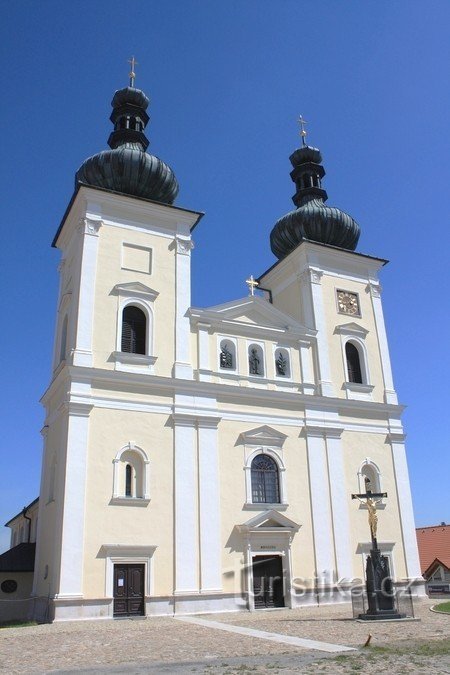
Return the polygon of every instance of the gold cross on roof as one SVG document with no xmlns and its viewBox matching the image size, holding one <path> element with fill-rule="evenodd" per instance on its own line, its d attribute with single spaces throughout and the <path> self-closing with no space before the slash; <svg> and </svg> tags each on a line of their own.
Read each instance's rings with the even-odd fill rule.
<svg viewBox="0 0 450 675">
<path fill-rule="evenodd" d="M 302 139 L 302 143 L 305 147 L 306 144 L 305 139 L 307 135 L 307 130 L 306 132 L 305 125 L 308 123 L 304 119 L 302 115 L 300 115 L 298 121 L 301 127 L 300 135 Z"/>
<path fill-rule="evenodd" d="M 249 279 L 247 279 L 245 283 L 248 285 L 250 294 L 252 297 L 255 293 L 255 289 L 259 286 L 259 284 L 254 278 L 252 274 Z"/>
<path fill-rule="evenodd" d="M 136 61 L 134 56 L 132 56 L 132 58 L 127 62 L 131 64 L 131 69 L 129 74 L 130 82 L 130 87 L 134 87 L 134 83 L 136 75 L 135 72 L 135 66 L 139 63 Z"/>
</svg>

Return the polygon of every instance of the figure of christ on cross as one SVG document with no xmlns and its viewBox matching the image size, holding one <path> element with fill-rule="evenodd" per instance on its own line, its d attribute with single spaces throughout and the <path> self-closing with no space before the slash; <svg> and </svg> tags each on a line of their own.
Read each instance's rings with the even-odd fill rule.
<svg viewBox="0 0 450 675">
<path fill-rule="evenodd" d="M 370 487 L 370 481 L 368 477 L 365 477 L 365 482 L 366 492 L 362 494 L 351 494 L 352 499 L 358 499 L 361 503 L 366 504 L 368 511 L 368 517 L 371 534 L 372 543 L 374 549 L 378 549 L 377 540 L 377 527 L 378 523 L 377 508 L 377 504 L 381 502 L 382 499 L 387 497 L 387 493 L 373 493 Z"/>
</svg>

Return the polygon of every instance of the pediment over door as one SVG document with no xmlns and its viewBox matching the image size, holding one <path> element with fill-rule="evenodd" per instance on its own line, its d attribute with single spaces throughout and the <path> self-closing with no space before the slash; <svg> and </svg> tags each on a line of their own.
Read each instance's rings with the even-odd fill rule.
<svg viewBox="0 0 450 675">
<path fill-rule="evenodd" d="M 274 510 L 270 510 L 258 514 L 247 521 L 236 526 L 239 532 L 244 533 L 266 533 L 271 531 L 279 533 L 283 531 L 292 535 L 300 529 L 301 525 L 290 519 L 283 514 Z"/>
</svg>

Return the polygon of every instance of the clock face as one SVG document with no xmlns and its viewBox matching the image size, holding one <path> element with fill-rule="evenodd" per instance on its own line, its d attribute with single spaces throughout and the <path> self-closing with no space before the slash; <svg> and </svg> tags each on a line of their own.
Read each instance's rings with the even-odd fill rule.
<svg viewBox="0 0 450 675">
<path fill-rule="evenodd" d="M 339 313 L 341 313 L 353 316 L 360 316 L 360 312 L 358 296 L 356 293 L 346 292 L 348 291 L 337 290 L 337 299 L 338 309 Z"/>
</svg>

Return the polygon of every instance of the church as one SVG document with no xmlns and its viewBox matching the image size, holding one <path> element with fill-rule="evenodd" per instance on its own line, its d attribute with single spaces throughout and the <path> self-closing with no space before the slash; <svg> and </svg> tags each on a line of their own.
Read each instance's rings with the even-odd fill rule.
<svg viewBox="0 0 450 675">
<path fill-rule="evenodd" d="M 112 102 L 110 149 L 88 158 L 76 172 L 75 190 L 52 244 L 61 252 L 59 293 L 51 381 L 42 399 L 45 410 L 43 463 L 36 532 L 36 554 L 31 597 L 33 618 L 51 621 L 245 610 L 348 602 L 351 585 L 364 577 L 365 560 L 371 546 L 366 504 L 350 499 L 353 492 L 387 492 L 379 505 L 378 541 L 396 584 L 412 584 L 420 594 L 422 585 L 401 415 L 392 376 L 379 276 L 387 260 L 355 251 L 361 229 L 352 216 L 327 205 L 321 152 L 304 141 L 291 155 L 294 209 L 275 222 L 269 241 L 277 262 L 256 279 L 248 279 L 249 295 L 206 308 L 192 307 L 190 289 L 192 239 L 203 213 L 175 204 L 179 186 L 171 167 L 147 151 L 148 97 L 134 86 L 133 76 L 128 87 L 115 92 Z"/>
</svg>

